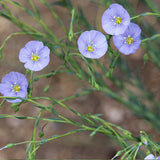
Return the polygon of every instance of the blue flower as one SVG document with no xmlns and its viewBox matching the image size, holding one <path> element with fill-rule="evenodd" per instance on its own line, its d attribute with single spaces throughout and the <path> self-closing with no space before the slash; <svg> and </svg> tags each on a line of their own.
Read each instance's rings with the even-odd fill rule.
<svg viewBox="0 0 160 160">
<path fill-rule="evenodd" d="M 139 48 L 141 41 L 141 31 L 140 27 L 136 24 L 134 23 L 130 23 L 130 24 L 123 34 L 113 36 L 113 41 L 115 45 L 118 49 L 121 52 L 126 55 L 132 54 Z"/>
<path fill-rule="evenodd" d="M 106 52 L 108 48 L 108 46 L 106 38 L 101 32 L 94 30 L 90 30 L 92 31 L 86 31 L 81 34 L 79 38 L 77 44 L 78 42 L 78 47 L 80 52 L 83 56 L 88 58 L 97 59 L 103 56 Z"/>
<path fill-rule="evenodd" d="M 50 56 L 50 51 L 48 47 L 43 45 L 43 43 L 39 41 L 31 41 L 27 43 L 24 48 L 21 49 L 19 54 L 19 58 L 20 62 L 25 63 L 24 67 L 27 69 L 28 69 L 32 71 L 39 71 L 41 70 L 49 64 L 50 59 L 49 54 Z"/>
<path fill-rule="evenodd" d="M 130 16 L 126 10 L 120 5 L 115 3 L 115 4 L 110 5 L 110 7 L 106 10 L 102 16 L 102 26 L 104 30 L 107 34 L 114 35 L 118 35 L 123 33 L 126 29 L 130 23 Z"/>
<path fill-rule="evenodd" d="M 146 156 L 144 160 L 159 160 L 160 158 L 160 156 L 156 158 L 153 154 L 148 154 L 150 155 Z"/>
<path fill-rule="evenodd" d="M 23 74 L 16 72 L 10 72 L 10 73 L 5 75 L 2 79 L 1 83 L 0 84 L 0 92 L 3 96 L 10 97 L 20 97 L 24 98 L 26 96 L 27 92 L 27 90 L 28 82 L 26 78 Z M 15 100 L 6 100 L 9 102 L 14 103 L 21 102 L 20 98 Z"/>
</svg>

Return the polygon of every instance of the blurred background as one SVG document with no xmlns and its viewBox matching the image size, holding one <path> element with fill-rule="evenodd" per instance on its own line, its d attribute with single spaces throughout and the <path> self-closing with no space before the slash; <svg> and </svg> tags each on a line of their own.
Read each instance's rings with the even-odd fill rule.
<svg viewBox="0 0 160 160">
<path fill-rule="evenodd" d="M 98 133 L 94 136 L 90 138 L 90 132 L 82 132 L 53 141 L 41 146 L 37 153 L 37 159 L 111 159 L 120 148 L 118 142 L 104 135 Z M 131 111 L 131 110 L 100 92 L 95 92 L 88 95 L 73 99 L 64 103 L 66 104 L 83 114 L 91 113 L 92 114 L 97 114 L 101 113 L 103 118 L 106 120 L 132 132 L 136 137 L 142 129 L 148 133 L 154 135 L 153 140 L 160 142 L 160 132 L 152 126 L 152 124 L 141 118 Z M 147 90 L 151 92 L 156 101 L 160 101 L 160 74 L 159 70 L 160 66 L 159 57 L 157 57 L 155 53 L 160 49 L 157 40 L 146 44 L 145 46 L 141 46 L 134 54 L 127 56 L 121 55 L 121 58 L 127 61 L 131 74 L 137 75 Z M 51 96 L 57 99 L 61 99 L 82 91 L 85 89 L 90 87 L 86 81 L 78 79 L 75 75 L 63 73 L 65 74 L 58 74 L 49 78 L 43 78 L 33 84 L 34 88 L 33 92 L 33 96 Z M 2 147 L 9 143 L 15 143 L 30 140 L 32 135 L 35 121 L 33 120 L 22 120 L 11 118 L 0 119 L 0 147 Z M 3 56 L 0 60 L 0 79 L 9 72 L 14 71 L 25 73 L 25 69 L 22 63 L 20 63 L 18 57 L 20 49 L 24 47 L 27 42 L 34 39 L 30 36 L 26 35 L 19 35 L 13 37 L 7 41 L 3 51 Z M 78 10 L 82 10 L 86 18 L 91 26 L 104 33 L 101 24 L 101 17 L 103 13 L 108 7 L 104 0 L 72 0 L 72 5 Z M 154 12 L 153 9 L 157 9 L 160 13 L 160 0 L 151 0 L 154 5 L 150 5 L 147 0 L 133 0 L 112 1 L 110 0 L 111 3 L 121 3 L 127 9 L 131 16 L 146 12 Z M 47 25 L 60 40 L 65 34 L 47 7 L 38 0 L 34 0 L 42 18 Z M 65 124 L 40 122 L 37 133 L 43 131 L 46 138 L 59 134 L 62 134 L 75 129 L 72 125 Z M 160 19 L 153 16 L 148 16 L 137 19 L 136 23 L 140 25 L 142 32 L 149 37 L 160 31 Z M 20 105 L 20 110 L 16 113 L 10 107 L 10 103 L 6 102 L 0 110 L 0 114 L 5 114 L 27 116 L 38 116 L 40 109 L 36 108 L 30 103 Z M 26 155 L 25 152 L 27 145 L 21 145 L 8 149 L 0 151 L 0 159 L 25 159 Z M 9 21 L 2 17 L 0 17 L 0 44 L 2 44 L 6 37 L 13 33 L 21 30 Z M 8 3 L 7 5 L 14 15 L 24 22 L 40 30 L 41 30 L 40 25 L 30 16 L 16 7 Z M 48 3 L 52 3 L 53 8 L 69 29 L 71 14 L 66 8 L 55 4 L 56 0 L 47 0 Z M 61 59 L 56 56 L 52 53 L 50 57 L 50 63 L 46 68 L 39 72 L 34 73 L 34 78 L 38 75 L 44 74 L 56 69 L 63 63 Z M 72 113 L 57 105 L 55 107 L 58 112 L 61 113 L 67 117 L 75 118 Z M 126 82 L 125 87 L 129 88 L 136 95 L 141 96 L 141 92 L 133 85 Z M 113 74 L 123 81 L 124 75 L 119 72 L 118 66 L 116 66 Z M 15 0 L 26 8 L 30 8 L 30 5 L 27 0 Z M 112 81 L 108 80 L 108 86 L 115 92 L 116 88 Z M 107 66 L 109 62 L 107 55 L 99 60 L 105 62 Z M 146 52 L 149 56 L 149 60 L 145 63 L 144 62 L 143 57 Z M 37 101 L 46 106 L 50 104 L 48 101 L 42 100 Z M 44 94 L 43 89 L 48 85 L 50 85 L 49 91 Z M 53 116 L 46 112 L 43 116 L 48 117 Z M 82 30 L 90 30 L 82 25 Z M 153 48 L 149 49 L 146 47 L 150 44 Z M 131 77 L 125 75 L 126 79 Z M 36 139 L 40 139 L 38 134 Z M 151 51 L 153 51 L 154 57 L 152 55 Z M 147 101 L 143 103 L 148 103 Z"/>
</svg>

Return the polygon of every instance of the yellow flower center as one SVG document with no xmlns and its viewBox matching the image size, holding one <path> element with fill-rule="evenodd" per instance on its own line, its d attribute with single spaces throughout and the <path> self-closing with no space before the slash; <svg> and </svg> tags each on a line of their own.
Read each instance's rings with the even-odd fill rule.
<svg viewBox="0 0 160 160">
<path fill-rule="evenodd" d="M 128 44 L 132 44 L 133 42 L 133 38 L 129 37 L 126 39 L 126 43 Z"/>
<path fill-rule="evenodd" d="M 93 52 L 93 47 L 90 45 L 88 45 L 87 49 L 89 52 Z"/>
<path fill-rule="evenodd" d="M 33 54 L 32 57 L 33 62 L 34 61 L 38 61 L 39 57 L 37 54 Z"/>
<path fill-rule="evenodd" d="M 118 26 L 120 23 L 122 23 L 122 19 L 120 17 L 116 17 L 115 22 Z"/>
<path fill-rule="evenodd" d="M 14 93 L 15 92 L 19 92 L 20 90 L 20 86 L 19 85 L 15 85 L 13 88 Z"/>
</svg>

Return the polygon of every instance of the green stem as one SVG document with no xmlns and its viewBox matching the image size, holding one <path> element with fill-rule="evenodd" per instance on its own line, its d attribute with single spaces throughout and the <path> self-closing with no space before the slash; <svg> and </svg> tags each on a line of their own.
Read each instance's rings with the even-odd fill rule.
<svg viewBox="0 0 160 160">
<path fill-rule="evenodd" d="M 149 16 L 160 16 L 160 14 L 158 13 L 157 13 L 148 12 L 144 13 L 137 15 L 133 17 L 131 17 L 131 20 L 136 19 L 140 17 Z"/>
<path fill-rule="evenodd" d="M 147 6 L 152 12 L 159 13 L 160 12 L 158 8 L 158 6 L 154 1 L 148 0 L 145 0 L 141 2 L 147 3 L 144 5 L 148 5 Z"/>
<path fill-rule="evenodd" d="M 52 5 L 50 5 L 44 0 L 40 0 L 41 2 L 47 6 L 53 15 L 61 26 L 66 33 L 68 32 L 67 29 L 57 14 L 53 9 L 51 6 Z"/>
<path fill-rule="evenodd" d="M 59 100 L 59 102 L 64 102 L 75 98 L 89 94 L 95 91 L 95 89 L 87 89 L 83 91 L 84 92 L 74 94 L 74 95 L 66 97 L 66 98 Z M 26 100 L 32 102 L 30 101 L 35 100 L 42 99 L 49 100 L 53 101 L 53 99 L 49 97 L 33 97 L 32 99 L 28 99 Z"/>
<path fill-rule="evenodd" d="M 47 77 L 47 78 L 57 74 L 58 73 L 65 73 L 70 71 L 68 70 L 61 70 L 59 69 L 66 67 L 64 65 L 60 65 L 56 70 L 51 72 L 52 73 L 43 74 L 45 75 L 40 75 L 34 78 L 34 81 L 36 81 L 42 78 Z"/>
<path fill-rule="evenodd" d="M 4 114 L 0 114 L 0 119 L 9 118 L 25 119 L 34 120 L 39 120 L 49 122 L 65 123 L 67 122 L 60 119 L 58 119 L 54 118 L 56 119 L 52 118 L 53 119 L 47 118 L 41 118 L 35 117 L 23 116 L 9 115 Z"/>
<path fill-rule="evenodd" d="M 6 101 L 6 99 L 2 99 L 4 100 L 0 103 L 0 110 L 1 108 Z"/>
<path fill-rule="evenodd" d="M 29 0 L 29 2 L 33 10 L 37 17 L 38 18 L 40 17 L 37 15 L 39 15 L 37 10 L 32 0 Z"/>
<path fill-rule="evenodd" d="M 153 40 L 159 37 L 160 37 L 160 34 L 156 34 L 151 37 L 147 38 L 146 38 L 140 41 L 142 42 L 142 43 Z"/>
<path fill-rule="evenodd" d="M 143 144 L 138 144 L 137 148 L 133 156 L 133 160 L 136 160 L 136 157 L 139 150 L 142 145 Z"/>
<path fill-rule="evenodd" d="M 57 38 L 46 25 L 42 20 L 43 19 L 38 19 L 40 18 L 36 16 L 32 16 L 35 20 L 39 22 L 43 27 L 51 36 L 52 37 L 53 37 L 55 42 L 58 43 L 58 39 Z M 37 30 L 29 26 L 22 22 L 18 19 L 17 19 L 11 14 L 10 16 L 14 19 L 16 19 L 18 23 L 19 21 L 20 24 L 24 24 L 22 25 L 30 29 L 35 32 L 39 32 Z M 4 0 L 7 2 L 17 7 L 26 12 L 26 9 L 20 5 L 18 5 L 18 4 L 13 2 L 9 0 Z M 32 7 L 34 7 L 35 10 L 36 8 L 34 6 L 33 2 L 32 4 Z M 37 11 L 36 13 L 38 14 Z M 30 1 L 32 2 L 31 0 Z"/>
<path fill-rule="evenodd" d="M 28 98 L 30 99 L 32 97 L 33 87 L 33 71 L 30 72 L 31 74 L 29 85 L 29 91 Z"/>
<path fill-rule="evenodd" d="M 36 152 L 31 152 L 35 150 L 36 146 L 36 144 L 34 143 L 28 145 L 30 146 L 31 145 L 30 149 L 28 153 L 29 160 L 30 159 L 36 159 Z M 35 141 L 36 133 L 39 122 L 39 120 L 37 119 L 34 126 L 34 129 L 31 141 Z M 41 110 L 38 116 L 38 118 L 40 118 L 42 114 L 45 110 Z"/>
<path fill-rule="evenodd" d="M 73 24 L 75 12 L 75 9 L 72 9 L 72 13 L 71 11 L 72 15 L 70 25 L 70 27 L 68 35 L 69 40 L 71 41 L 74 35 L 73 32 Z"/>
<path fill-rule="evenodd" d="M 11 14 L 12 16 L 12 14 L 9 9 L 5 4 L 4 1 L 1 1 L 2 6 L 3 6 L 10 16 Z"/>
<path fill-rule="evenodd" d="M 53 33 L 42 20 L 43 19 L 37 19 L 37 20 L 43 27 L 50 35 L 50 36 L 54 38 L 54 41 L 58 44 L 59 43 L 57 38 Z"/>
<path fill-rule="evenodd" d="M 30 26 L 24 23 L 17 18 L 12 15 L 13 14 L 8 14 L 0 10 L 0 14 L 6 18 L 7 18 L 13 23 L 20 27 L 23 31 L 29 31 L 27 30 L 26 29 L 26 28 L 30 30 L 31 31 L 36 32 L 34 33 L 38 33 L 38 31 Z M 6 4 L 5 7 L 7 8 Z"/>
<path fill-rule="evenodd" d="M 36 81 L 42 78 L 47 77 L 47 78 L 57 74 L 62 73 L 71 72 L 68 70 L 59 70 L 61 71 L 57 71 L 49 73 L 42 75 L 38 75 L 40 76 L 35 77 L 33 81 Z"/>
<path fill-rule="evenodd" d="M 45 35 L 40 33 L 24 32 L 15 32 L 17 33 L 13 33 L 6 37 L 6 38 L 3 42 L 0 48 L 0 51 L 2 55 L 2 51 L 7 41 L 12 37 L 18 35 L 28 35 L 28 34 L 32 36 L 39 36 L 44 37 L 48 39 L 48 36 Z"/>
<path fill-rule="evenodd" d="M 70 135 L 71 135 L 78 132 L 82 131 L 86 131 L 88 129 L 79 129 L 69 132 L 66 133 L 62 135 L 53 136 L 52 138 L 46 139 L 46 142 L 44 140 L 44 143 L 60 138 Z M 40 142 L 40 140 L 36 141 L 25 141 L 16 143 L 12 143 L 12 145 L 13 147 L 17 145 L 28 144 L 28 143 L 31 144 L 33 143 L 34 144 L 42 143 L 43 142 L 43 138 Z M 5 146 L 7 146 L 11 145 L 9 144 L 7 145 Z M 8 147 L 4 147 L 2 148 L 6 148 Z M 38 144 L 40 145 L 42 144 Z"/>
<path fill-rule="evenodd" d="M 56 103 L 65 108 L 69 110 L 78 116 L 82 117 L 83 115 L 80 113 L 76 111 L 68 106 L 57 100 L 51 97 L 52 100 Z"/>
</svg>

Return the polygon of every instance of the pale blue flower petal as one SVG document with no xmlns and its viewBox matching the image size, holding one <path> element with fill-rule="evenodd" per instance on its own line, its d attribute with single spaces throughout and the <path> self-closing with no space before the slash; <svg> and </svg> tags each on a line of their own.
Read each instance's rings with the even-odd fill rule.
<svg viewBox="0 0 160 160">
<path fill-rule="evenodd" d="M 28 81 L 27 81 L 26 77 L 22 74 L 18 72 L 11 72 L 7 74 L 2 78 L 2 80 L 0 84 L 0 92 L 3 96 L 10 97 L 20 97 L 24 98 L 27 94 Z M 21 99 L 11 100 L 7 99 L 8 102 L 15 103 L 23 101 Z M 19 86 L 19 90 L 15 91 L 14 88 L 17 84 Z"/>
<path fill-rule="evenodd" d="M 151 155 L 146 156 L 144 160 L 155 160 L 155 156 L 153 154 L 149 154 Z"/>
<path fill-rule="evenodd" d="M 40 58 L 45 57 L 49 57 L 50 53 L 50 51 L 48 47 L 44 46 L 41 50 L 40 49 L 38 53 L 37 53 L 39 57 L 40 55 Z"/>
<path fill-rule="evenodd" d="M 4 94 L 3 95 L 7 93 L 12 91 L 12 88 L 10 87 L 10 83 L 6 82 L 8 83 L 1 83 L 0 86 L 0 93 Z"/>
<path fill-rule="evenodd" d="M 105 32 L 111 35 L 118 35 L 124 33 L 124 32 L 127 28 L 130 23 L 130 15 L 128 13 L 121 5 L 117 4 L 112 4 L 104 13 L 102 16 L 102 26 Z M 117 16 L 118 17 L 121 19 L 121 23 L 117 24 L 115 20 L 116 20 Z"/>
<path fill-rule="evenodd" d="M 26 69 L 30 69 L 32 65 L 32 70 L 34 66 L 34 62 L 32 61 L 27 61 L 24 65 L 24 66 Z"/>
<path fill-rule="evenodd" d="M 50 59 L 49 55 L 50 57 L 50 51 L 48 47 L 43 45 L 43 43 L 39 41 L 31 41 L 27 43 L 24 48 L 21 49 L 19 54 L 19 58 L 20 62 L 25 63 L 24 66 L 25 68 L 30 70 L 33 71 L 39 71 L 41 70 L 49 64 Z M 33 56 L 37 56 L 36 58 L 38 59 L 33 59 Z"/>
<path fill-rule="evenodd" d="M 119 35 L 115 35 L 113 36 L 113 40 L 114 44 L 120 52 L 126 55 L 132 54 L 136 52 L 136 51 L 139 47 L 141 42 L 141 31 L 140 27 L 137 24 L 131 23 L 130 24 L 124 33 Z M 127 44 L 127 40 L 129 37 L 133 40 L 131 44 Z"/>
<path fill-rule="evenodd" d="M 92 31 L 86 31 L 81 34 L 77 42 L 78 44 L 78 48 L 80 52 L 84 57 L 89 58 L 97 59 L 100 58 L 107 52 L 108 46 L 106 38 L 101 32 L 94 30 L 90 30 Z M 89 46 L 91 46 L 93 50 L 94 51 L 90 51 L 86 48 Z"/>
<path fill-rule="evenodd" d="M 23 48 L 20 50 L 19 57 L 20 62 L 25 63 L 30 60 L 31 60 L 32 54 L 32 52 L 30 52 L 25 48 Z"/>
<path fill-rule="evenodd" d="M 42 46 L 44 46 L 42 42 L 34 40 L 33 41 L 29 41 L 25 46 L 26 49 L 30 52 L 38 51 L 44 47 Z"/>
<path fill-rule="evenodd" d="M 134 23 L 130 23 L 130 24 L 125 32 L 125 34 L 129 35 L 134 38 L 135 38 L 141 34 L 141 30 L 139 26 L 138 25 Z"/>
</svg>

